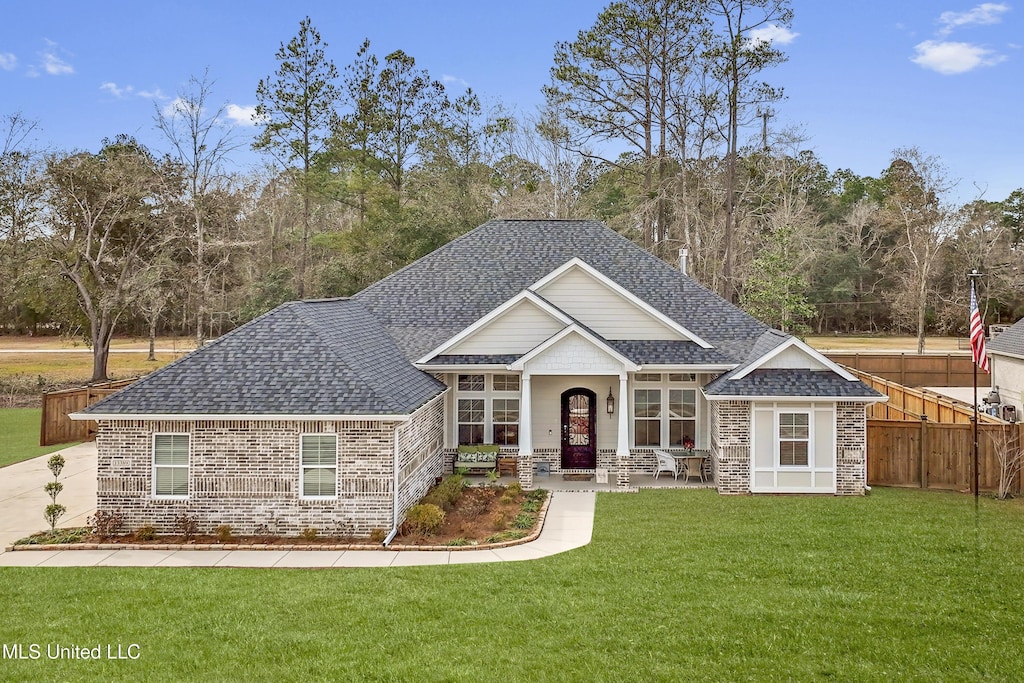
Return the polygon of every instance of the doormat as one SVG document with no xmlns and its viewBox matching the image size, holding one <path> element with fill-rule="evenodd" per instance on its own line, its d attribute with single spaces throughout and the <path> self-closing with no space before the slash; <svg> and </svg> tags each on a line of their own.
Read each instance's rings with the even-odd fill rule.
<svg viewBox="0 0 1024 683">
<path fill-rule="evenodd" d="M 564 481 L 591 481 L 594 477 L 594 475 L 589 473 L 569 473 L 561 475 Z"/>
</svg>

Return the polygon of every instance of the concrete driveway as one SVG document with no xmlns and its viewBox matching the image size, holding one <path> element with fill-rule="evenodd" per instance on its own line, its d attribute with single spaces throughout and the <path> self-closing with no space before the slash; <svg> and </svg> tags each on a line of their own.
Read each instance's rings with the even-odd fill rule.
<svg viewBox="0 0 1024 683">
<path fill-rule="evenodd" d="M 46 505 L 52 501 L 42 488 L 53 478 L 46 464 L 53 453 L 0 468 L 0 550 L 18 540 L 48 527 L 43 515 Z M 59 451 L 67 460 L 59 479 L 64 486 L 56 501 L 65 506 L 68 510 L 58 523 L 59 527 L 85 526 L 87 517 L 95 512 L 97 501 L 97 454 L 95 442 L 87 442 Z"/>
</svg>

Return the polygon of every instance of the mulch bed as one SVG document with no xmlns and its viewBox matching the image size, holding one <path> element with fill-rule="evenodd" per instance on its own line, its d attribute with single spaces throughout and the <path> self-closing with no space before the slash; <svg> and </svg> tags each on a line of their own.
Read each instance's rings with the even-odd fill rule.
<svg viewBox="0 0 1024 683">
<path fill-rule="evenodd" d="M 94 534 L 85 536 L 79 542 L 58 544 L 40 543 L 9 546 L 6 550 L 91 550 L 124 549 L 181 550 L 346 550 L 467 550 L 513 546 L 535 540 L 542 528 L 550 498 L 546 492 L 530 528 L 518 529 L 513 526 L 529 496 L 523 492 L 514 497 L 506 496 L 506 487 L 470 487 L 465 488 L 455 505 L 448 511 L 441 527 L 430 535 L 400 533 L 386 549 L 380 542 L 362 538 L 235 536 L 224 538 L 213 535 L 195 535 L 187 540 L 180 536 L 161 535 L 151 539 L 139 539 L 133 534 L 103 538 Z"/>
</svg>

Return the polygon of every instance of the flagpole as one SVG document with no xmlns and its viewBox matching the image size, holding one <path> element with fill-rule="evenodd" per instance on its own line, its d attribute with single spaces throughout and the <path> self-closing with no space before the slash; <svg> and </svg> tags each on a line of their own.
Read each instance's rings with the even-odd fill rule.
<svg viewBox="0 0 1024 683">
<path fill-rule="evenodd" d="M 973 357 L 975 355 L 972 343 L 973 388 L 973 422 L 972 426 L 973 438 L 973 491 L 977 508 L 979 500 L 979 454 L 978 423 L 979 419 L 978 410 L 978 365 L 979 359 Z M 976 307 L 976 290 L 975 283 L 980 274 L 977 269 L 973 269 L 969 275 L 971 283 L 971 296 L 972 302 Z"/>
</svg>

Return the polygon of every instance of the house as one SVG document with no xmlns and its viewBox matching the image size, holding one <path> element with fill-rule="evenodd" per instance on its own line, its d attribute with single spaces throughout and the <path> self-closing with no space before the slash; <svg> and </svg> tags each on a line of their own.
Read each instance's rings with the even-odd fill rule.
<svg viewBox="0 0 1024 683">
<path fill-rule="evenodd" d="M 538 463 L 546 463 L 552 474 L 609 470 L 619 488 L 655 471 L 654 449 L 692 446 L 709 454 L 711 475 L 720 493 L 793 493 L 862 494 L 865 486 L 866 405 L 885 398 L 797 339 L 767 327 L 597 221 L 492 220 L 350 298 L 287 303 L 75 415 L 98 421 L 98 509 L 121 511 L 130 527 L 148 524 L 167 530 L 181 514 L 196 516 L 207 528 L 226 523 L 242 534 L 262 525 L 286 534 L 312 527 L 323 533 L 369 534 L 374 529 L 393 530 L 438 476 L 451 469 L 458 444 L 499 444 L 503 453 L 516 458 L 520 483 L 531 488 Z"/>
<path fill-rule="evenodd" d="M 997 388 L 1003 406 L 1013 406 L 1013 416 L 1015 420 L 1021 420 L 1024 409 L 1024 318 L 995 336 L 987 343 L 986 348 L 989 357 L 992 388 Z M 1009 410 L 1004 416 L 1010 418 Z"/>
</svg>

